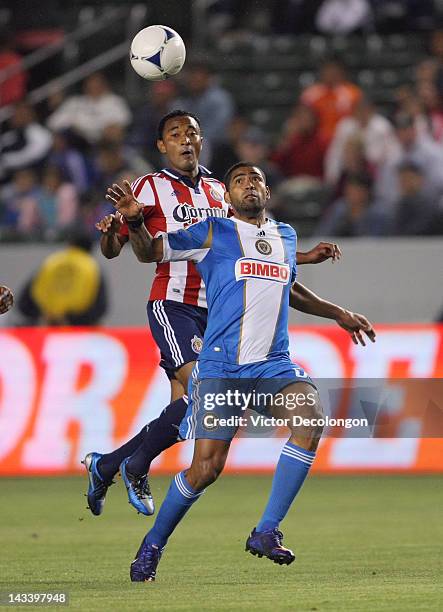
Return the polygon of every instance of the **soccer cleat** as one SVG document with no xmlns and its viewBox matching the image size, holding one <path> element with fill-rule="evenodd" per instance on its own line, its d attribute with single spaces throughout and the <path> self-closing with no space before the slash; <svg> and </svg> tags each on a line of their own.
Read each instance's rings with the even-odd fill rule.
<svg viewBox="0 0 443 612">
<path fill-rule="evenodd" d="M 88 494 L 87 492 L 88 507 L 95 516 L 100 515 L 102 512 L 108 487 L 112 485 L 114 481 L 107 483 L 103 480 L 98 470 L 97 465 L 98 460 L 102 457 L 102 454 L 92 452 L 87 454 L 81 463 L 84 464 L 88 474 L 89 481 Z"/>
<path fill-rule="evenodd" d="M 155 581 L 157 567 L 164 549 L 160 549 L 157 545 L 147 543 L 145 537 L 140 546 L 135 559 L 131 564 L 130 571 L 130 577 L 132 582 L 136 582 Z"/>
<path fill-rule="evenodd" d="M 150 489 L 147 475 L 143 476 L 134 476 L 127 471 L 126 466 L 128 459 L 125 459 L 120 466 L 120 472 L 127 490 L 129 503 L 140 513 L 149 516 L 154 514 L 155 508 L 153 498 Z"/>
<path fill-rule="evenodd" d="M 247 540 L 245 550 L 259 557 L 265 556 L 279 565 L 290 565 L 295 559 L 295 555 L 291 550 L 282 546 L 283 535 L 277 528 L 261 532 L 257 532 L 255 527 Z"/>
</svg>

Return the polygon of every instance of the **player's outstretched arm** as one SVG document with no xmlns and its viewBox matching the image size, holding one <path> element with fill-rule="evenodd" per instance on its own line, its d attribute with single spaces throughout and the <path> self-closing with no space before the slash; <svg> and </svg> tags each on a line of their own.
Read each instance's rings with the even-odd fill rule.
<svg viewBox="0 0 443 612">
<path fill-rule="evenodd" d="M 129 182 L 125 180 L 122 185 L 114 184 L 107 190 L 106 199 L 111 202 L 116 209 L 125 219 L 127 223 L 129 231 L 129 240 L 136 256 L 139 261 L 146 263 L 161 261 L 163 257 L 163 242 L 161 238 L 153 238 L 146 228 L 142 211 L 143 207 L 136 199 Z"/>
<path fill-rule="evenodd" d="M 335 320 L 337 324 L 347 331 L 355 344 L 361 344 L 365 347 L 365 340 L 363 333 L 373 342 L 375 342 L 376 334 L 371 324 L 363 315 L 349 311 L 337 305 L 322 299 L 299 282 L 295 282 L 291 288 L 289 302 L 291 307 L 305 313 Z"/>
<path fill-rule="evenodd" d="M 120 254 L 121 250 L 127 239 L 119 234 L 120 229 L 122 225 L 122 217 L 118 213 L 107 215 L 97 223 L 94 225 L 101 233 L 101 238 L 100 243 L 102 254 L 109 259 L 116 257 Z"/>
<path fill-rule="evenodd" d="M 14 299 L 13 292 L 8 287 L 0 285 L 0 314 L 4 314 L 10 310 L 13 305 Z"/>
<path fill-rule="evenodd" d="M 340 260 L 342 254 L 338 244 L 327 242 L 321 242 L 308 252 L 301 252 L 297 251 L 296 260 L 297 265 L 322 263 L 330 258 L 333 264 L 336 261 Z"/>
</svg>

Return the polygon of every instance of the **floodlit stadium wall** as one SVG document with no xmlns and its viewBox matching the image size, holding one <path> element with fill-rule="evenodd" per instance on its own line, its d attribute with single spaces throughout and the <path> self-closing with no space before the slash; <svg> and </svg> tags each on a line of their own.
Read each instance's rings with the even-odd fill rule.
<svg viewBox="0 0 443 612">
<path fill-rule="evenodd" d="M 441 264 L 443 257 L 443 241 L 439 238 L 416 238 L 357 239 L 337 238 L 343 253 L 342 260 L 337 264 L 304 265 L 299 267 L 298 279 L 325 298 L 367 315 L 373 321 L 379 323 L 401 323 L 434 321 L 443 309 L 443 295 L 441 283 Z M 109 313 L 102 322 L 108 327 L 146 325 L 146 299 L 153 279 L 154 265 L 137 262 L 130 248 L 126 246 L 118 258 L 107 260 L 97 251 L 96 255 L 108 282 L 110 299 Z M 43 259 L 61 246 L 51 245 L 0 245 L 0 282 L 9 286 L 16 294 Z M 325 324 L 324 320 L 290 310 L 290 323 L 296 325 Z M 311 238 L 299 241 L 299 250 L 307 250 L 316 244 L 319 240 Z M 0 318 L 0 327 L 11 325 L 17 315 L 13 312 Z"/>
<path fill-rule="evenodd" d="M 0 475 L 64 474 L 82 471 L 80 461 L 90 450 L 109 451 L 127 440 L 159 413 L 169 400 L 169 383 L 158 365 L 158 351 L 146 328 L 108 328 L 78 329 L 11 328 L 0 331 Z M 345 332 L 336 327 L 303 327 L 290 329 L 291 357 L 300 364 L 316 379 L 355 380 L 389 379 L 394 389 L 403 380 L 420 379 L 429 383 L 419 400 L 399 394 L 389 422 L 389 437 L 354 437 L 345 430 L 337 437 L 328 436 L 322 441 L 314 467 L 316 472 L 443 472 L 442 397 L 440 393 L 443 376 L 443 326 L 431 325 L 379 325 L 377 343 L 364 348 L 353 344 Z M 246 438 L 234 440 L 227 464 L 228 472 L 269 472 L 273 470 L 283 442 L 280 437 Z M 192 452 L 192 441 L 176 445 L 157 459 L 153 468 L 156 472 L 174 473 L 189 465 Z M 340 414 L 350 413 L 352 402 L 345 399 Z"/>
</svg>

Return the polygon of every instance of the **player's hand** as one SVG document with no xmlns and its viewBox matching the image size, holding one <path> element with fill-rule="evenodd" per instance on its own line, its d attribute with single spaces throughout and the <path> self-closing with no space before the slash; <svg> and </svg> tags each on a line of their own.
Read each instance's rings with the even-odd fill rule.
<svg viewBox="0 0 443 612">
<path fill-rule="evenodd" d="M 368 337 L 371 342 L 375 342 L 376 335 L 371 323 L 363 315 L 346 310 L 343 310 L 336 319 L 337 324 L 349 333 L 354 344 L 358 345 L 359 343 L 363 346 L 366 346 L 364 334 Z"/>
<path fill-rule="evenodd" d="M 12 306 L 13 306 L 14 298 L 12 291 L 8 287 L 0 285 L 0 314 L 4 314 L 9 311 Z"/>
<path fill-rule="evenodd" d="M 114 214 L 106 215 L 105 217 L 95 224 L 96 229 L 98 229 L 102 234 L 111 235 L 118 234 L 123 224 L 122 216 L 117 212 Z"/>
<path fill-rule="evenodd" d="M 318 264 L 330 259 L 334 262 L 340 260 L 342 254 L 338 244 L 327 242 L 320 242 L 311 250 L 305 253 L 297 252 L 297 264 Z"/>
<path fill-rule="evenodd" d="M 115 182 L 111 187 L 107 189 L 106 199 L 111 202 L 118 212 L 119 212 L 129 221 L 133 221 L 139 218 L 142 213 L 143 206 L 136 200 L 129 182 L 124 179 L 122 187 Z"/>
</svg>

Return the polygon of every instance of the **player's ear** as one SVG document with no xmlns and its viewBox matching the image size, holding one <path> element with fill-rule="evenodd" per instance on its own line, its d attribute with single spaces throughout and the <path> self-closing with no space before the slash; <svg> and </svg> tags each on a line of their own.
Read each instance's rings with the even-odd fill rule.
<svg viewBox="0 0 443 612">
<path fill-rule="evenodd" d="M 267 185 L 266 187 L 266 199 L 269 200 L 271 195 L 270 189 Z"/>
<path fill-rule="evenodd" d="M 226 203 L 230 204 L 232 203 L 231 200 L 230 196 L 228 191 L 225 191 L 224 198 Z"/>
<path fill-rule="evenodd" d="M 157 147 L 161 154 L 166 154 L 166 148 L 162 139 L 158 139 L 157 142 Z"/>
</svg>

